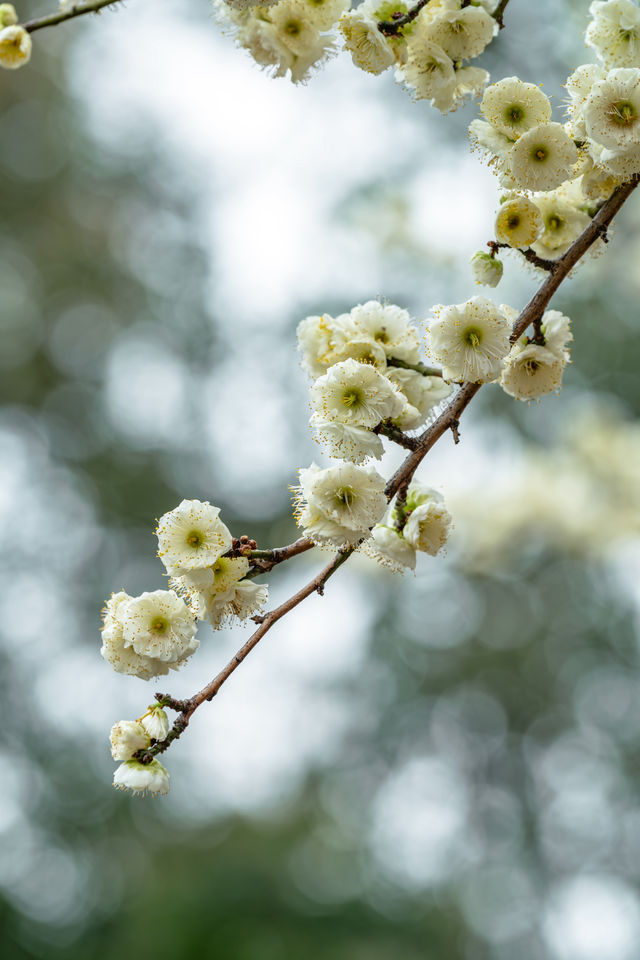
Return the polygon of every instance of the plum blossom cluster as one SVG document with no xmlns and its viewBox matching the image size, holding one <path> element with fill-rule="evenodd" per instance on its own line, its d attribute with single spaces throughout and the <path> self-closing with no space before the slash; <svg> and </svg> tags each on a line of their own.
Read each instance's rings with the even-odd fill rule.
<svg viewBox="0 0 640 960">
<path fill-rule="evenodd" d="M 436 305 L 433 309 L 433 319 L 429 326 L 429 351 L 432 358 L 442 365 L 443 377 L 453 382 L 498 383 L 510 395 L 519 400 L 527 401 L 539 398 L 560 389 L 563 371 L 569 361 L 568 345 L 572 338 L 569 318 L 554 310 L 546 311 L 531 337 L 524 335 L 512 344 L 512 331 L 518 312 L 505 304 L 498 306 L 486 298 L 475 297 L 465 303 L 450 306 Z"/>
<path fill-rule="evenodd" d="M 169 722 L 166 711 L 158 704 L 149 706 L 144 715 L 135 721 L 120 720 L 112 727 L 110 735 L 111 752 L 114 760 L 120 763 L 114 774 L 114 785 L 120 789 L 127 789 L 136 795 L 164 795 L 169 792 L 170 778 L 168 771 L 157 759 L 152 759 L 150 763 L 143 763 L 138 757 L 155 743 L 164 739 L 169 731 Z"/>
<path fill-rule="evenodd" d="M 288 76 L 295 83 L 307 80 L 312 72 L 338 51 L 338 36 L 357 67 L 375 76 L 394 67 L 397 81 L 404 84 L 415 98 L 429 101 L 444 114 L 454 109 L 467 97 L 481 94 L 489 80 L 488 72 L 467 63 L 482 53 L 499 29 L 492 12 L 498 0 L 476 0 L 468 5 L 461 0 L 429 0 L 413 17 L 411 7 L 401 0 L 367 0 L 352 9 L 350 0 L 214 0 L 217 13 L 223 23 L 231 27 L 237 43 L 248 51 L 256 62 L 277 77 Z"/>
<path fill-rule="evenodd" d="M 477 282 L 495 287 L 502 276 L 502 265 L 495 255 L 499 246 L 525 251 L 531 261 L 543 267 L 561 257 L 585 228 L 601 203 L 622 183 L 640 174 L 640 9 L 633 0 L 599 0 L 590 5 L 592 19 L 586 31 L 586 43 L 595 50 L 602 64 L 581 64 L 567 79 L 567 116 L 564 124 L 552 120 L 551 102 L 539 87 L 511 76 L 485 89 L 480 108 L 484 119 L 474 120 L 470 126 L 471 141 L 486 157 L 504 190 L 495 224 L 495 242 L 490 243 L 491 253 L 478 252 L 472 259 L 473 274 Z"/>
<path fill-rule="evenodd" d="M 158 554 L 170 578 L 170 590 L 156 590 L 133 597 L 123 591 L 115 592 L 106 603 L 103 615 L 101 654 L 116 672 L 148 680 L 180 668 L 200 647 L 196 634 L 198 621 L 208 620 L 215 630 L 233 619 L 243 620 L 261 610 L 268 600 L 268 588 L 246 578 L 250 565 L 246 556 L 224 556 L 233 552 L 234 538 L 219 516 L 219 508 L 198 500 L 183 500 L 179 506 L 162 516 L 157 525 Z M 149 736 L 159 741 L 166 735 L 163 712 L 151 708 L 136 725 L 123 727 L 124 733 L 117 733 L 114 758 L 124 761 L 113 782 L 137 791 L 166 792 L 163 785 L 168 783 L 168 776 L 157 760 L 147 764 L 139 762 L 133 754 L 150 746 Z M 250 547 L 243 547 L 243 553 L 251 553 Z M 131 746 L 130 755 L 124 755 Z"/>
<path fill-rule="evenodd" d="M 384 450 L 381 437 L 423 426 L 453 388 L 444 380 L 440 369 L 427 367 L 422 361 L 426 356 L 424 344 L 407 311 L 395 305 L 370 301 L 334 318 L 328 314 L 308 317 L 299 324 L 297 332 L 303 367 L 313 379 L 310 395 L 313 412 L 310 422 L 319 440 L 330 455 L 344 461 L 323 470 L 315 464 L 300 471 L 296 510 L 298 522 L 308 536 L 318 543 L 329 543 L 341 548 L 358 546 L 381 523 L 388 506 L 384 479 L 374 467 L 364 463 L 371 458 L 380 459 Z M 407 550 L 423 549 L 416 535 Z M 408 514 L 402 513 L 401 533 Z"/>
</svg>

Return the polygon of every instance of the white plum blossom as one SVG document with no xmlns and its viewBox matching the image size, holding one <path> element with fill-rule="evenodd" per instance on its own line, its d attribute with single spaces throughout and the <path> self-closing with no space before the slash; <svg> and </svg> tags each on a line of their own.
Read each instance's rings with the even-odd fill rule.
<svg viewBox="0 0 640 960">
<path fill-rule="evenodd" d="M 496 287 L 499 283 L 502 277 L 504 268 L 502 261 L 488 253 L 483 251 L 477 251 L 471 258 L 470 262 L 474 279 L 479 284 L 491 287 Z"/>
<path fill-rule="evenodd" d="M 435 317 L 429 325 L 431 355 L 443 366 L 443 375 L 447 380 L 481 382 L 493 380 L 499 374 L 503 360 L 508 352 L 512 326 L 503 309 L 496 306 L 493 302 L 481 297 L 475 297 L 464 303 L 450 306 L 436 305 L 433 309 Z"/>
<path fill-rule="evenodd" d="M 533 128 L 550 120 L 552 111 L 549 99 L 537 85 L 530 83 L 526 83 L 515 77 L 508 77 L 486 88 L 480 107 L 487 121 L 500 133 L 511 140 L 515 140 L 524 133 Z"/>
<path fill-rule="evenodd" d="M 356 340 L 364 339 L 379 346 L 387 356 L 409 363 L 414 363 L 420 360 L 422 351 L 419 335 L 407 311 L 393 304 L 383 304 L 378 301 L 373 300 L 353 307 L 350 313 L 352 327 L 345 326 L 345 333 Z"/>
<path fill-rule="evenodd" d="M 606 0 L 606 2 L 593 2 L 590 7 L 590 12 L 593 19 L 588 26 L 585 37 L 586 44 L 594 49 L 606 68 L 619 67 L 640 67 L 640 8 L 631 0 Z"/>
<path fill-rule="evenodd" d="M 460 9 L 459 4 L 457 9 L 451 6 L 441 8 L 432 19 L 425 24 L 424 37 L 441 48 L 452 61 L 459 61 L 479 56 L 497 33 L 498 27 L 496 20 L 480 7 L 468 6 Z"/>
<path fill-rule="evenodd" d="M 631 152 L 638 152 L 640 145 L 640 68 L 620 68 L 612 70 L 601 80 L 596 81 L 593 85 L 582 109 L 586 132 L 589 138 L 613 153 L 627 154 Z"/>
<path fill-rule="evenodd" d="M 384 450 L 382 442 L 379 436 L 368 429 L 343 423 L 335 420 L 327 420 L 314 414 L 310 422 L 320 442 L 324 444 L 329 455 L 344 460 L 359 464 L 371 457 L 378 459 L 382 457 Z M 402 410 L 408 411 L 413 409 L 407 403 Z M 400 426 L 401 417 L 398 422 Z"/>
<path fill-rule="evenodd" d="M 408 517 L 403 528 L 404 539 L 416 550 L 435 556 L 444 545 L 449 537 L 451 522 L 451 516 L 445 506 L 441 494 L 425 485 L 413 480 L 407 493 L 405 511 Z"/>
<path fill-rule="evenodd" d="M 536 195 L 532 198 L 542 217 L 543 230 L 538 239 L 530 245 L 535 253 L 543 259 L 555 260 L 562 256 L 590 222 L 590 217 L 573 203 L 571 196 L 560 190 Z"/>
<path fill-rule="evenodd" d="M 317 379 L 311 389 L 311 401 L 321 419 L 337 421 L 351 426 L 373 428 L 383 420 L 399 416 L 406 404 L 404 397 L 388 379 L 371 366 L 349 359 L 331 366 L 325 374 Z"/>
<path fill-rule="evenodd" d="M 351 55 L 354 65 L 365 71 L 374 75 L 379 75 L 395 63 L 396 57 L 393 44 L 378 28 L 379 17 L 375 16 L 374 4 L 366 2 L 343 14 L 339 21 L 338 26 L 344 40 L 344 45 Z"/>
<path fill-rule="evenodd" d="M 232 538 L 228 529 L 219 518 L 220 509 L 207 502 L 196 500 L 183 500 L 180 505 L 160 518 L 156 531 L 159 546 L 158 553 L 169 575 L 178 576 L 197 569 L 205 568 L 215 563 L 221 555 L 231 548 Z"/>
<path fill-rule="evenodd" d="M 528 401 L 539 398 L 560 389 L 564 364 L 557 355 L 545 346 L 532 343 L 527 344 L 519 341 L 515 344 L 505 362 L 501 378 L 500 384 L 507 394 L 519 400 Z"/>
<path fill-rule="evenodd" d="M 367 543 L 366 552 L 379 562 L 391 568 L 397 573 L 408 569 L 415 570 L 416 560 L 416 553 L 415 548 L 405 540 L 402 532 L 389 521 L 382 524 L 378 524 L 373 528 L 370 539 Z"/>
<path fill-rule="evenodd" d="M 389 367 L 386 375 L 403 393 L 408 403 L 400 416 L 395 419 L 394 423 L 402 430 L 410 430 L 421 426 L 434 409 L 447 397 L 452 393 L 452 387 L 440 376 L 424 375 L 414 370 L 397 367 Z"/>
<path fill-rule="evenodd" d="M 139 722 L 149 736 L 156 740 L 162 740 L 167 736 L 170 726 L 168 717 L 164 709 L 159 705 L 151 705 L 145 714 L 141 717 Z"/>
<path fill-rule="evenodd" d="M 435 43 L 426 40 L 421 43 L 410 44 L 407 61 L 397 68 L 396 74 L 398 81 L 404 83 L 412 92 L 416 99 L 434 100 L 444 95 L 447 103 L 451 100 L 452 91 L 455 87 L 455 72 L 453 62 L 441 47 Z"/>
<path fill-rule="evenodd" d="M 186 597 L 192 611 L 197 618 L 203 620 L 233 597 L 237 583 L 245 577 L 249 570 L 249 560 L 245 557 L 221 557 L 211 567 L 193 571 L 180 577 L 172 578 L 170 584 L 174 590 Z"/>
<path fill-rule="evenodd" d="M 297 489 L 296 511 L 298 524 L 305 530 L 306 535 L 319 542 L 330 542 L 339 547 L 356 545 L 382 517 L 387 506 L 384 478 L 373 468 L 343 462 L 323 470 L 315 464 L 299 471 L 300 484 Z"/>
<path fill-rule="evenodd" d="M 132 647 L 136 654 L 169 663 L 184 662 L 199 647 L 199 642 L 195 639 L 196 622 L 192 612 L 185 602 L 172 590 L 158 590 L 150 592 L 146 592 L 135 598 L 130 598 L 122 614 L 122 626 L 125 645 Z"/>
<path fill-rule="evenodd" d="M 135 676 L 147 680 L 159 675 L 167 674 L 170 668 L 175 669 L 177 665 L 147 656 L 137 654 L 130 643 L 126 641 L 124 633 L 124 619 L 129 603 L 132 599 L 127 593 L 122 591 L 113 594 L 106 604 L 103 614 L 102 641 L 101 655 L 118 673 Z"/>
<path fill-rule="evenodd" d="M 30 35 L 21 25 L 9 25 L 0 30 L 0 67 L 7 69 L 17 69 L 23 66 L 30 60 L 32 49 L 32 43 Z"/>
<path fill-rule="evenodd" d="M 131 759 L 138 750 L 147 748 L 150 744 L 150 736 L 139 721 L 118 721 L 112 728 L 110 734 L 111 753 L 114 760 L 119 761 L 125 761 Z"/>
<path fill-rule="evenodd" d="M 135 795 L 167 795 L 170 787 L 170 779 L 169 774 L 165 767 L 155 758 L 148 765 L 132 759 L 121 764 L 115 771 L 113 783 L 118 789 L 129 790 Z"/>
<path fill-rule="evenodd" d="M 509 155 L 509 167 L 511 175 L 521 189 L 531 191 L 548 191 L 560 186 L 564 181 L 571 178 L 571 171 L 578 158 L 577 148 L 561 124 L 552 122 L 541 124 L 532 128 L 520 136 L 511 149 Z"/>
<path fill-rule="evenodd" d="M 569 353 L 566 346 L 574 339 L 570 329 L 570 318 L 556 310 L 549 310 L 544 313 L 541 323 L 541 328 L 545 341 L 545 346 L 552 352 L 565 364 L 569 361 Z"/>
<path fill-rule="evenodd" d="M 518 249 L 526 249 L 539 237 L 543 230 L 542 216 L 538 207 L 532 200 L 525 196 L 514 196 L 507 199 L 501 206 L 496 217 L 494 228 L 495 236 L 497 241 Z"/>
</svg>

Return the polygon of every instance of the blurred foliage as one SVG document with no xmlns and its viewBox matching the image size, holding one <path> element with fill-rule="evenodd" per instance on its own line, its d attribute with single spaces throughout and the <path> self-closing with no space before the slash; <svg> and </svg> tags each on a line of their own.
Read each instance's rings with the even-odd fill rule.
<svg viewBox="0 0 640 960">
<path fill-rule="evenodd" d="M 297 790 L 260 816 L 226 812 L 198 822 L 158 802 L 128 800 L 109 789 L 90 732 L 44 722 L 31 680 L 34 661 L 49 654 L 47 630 L 66 637 L 56 595 L 71 612 L 68 636 L 95 656 L 97 608 L 122 574 L 132 592 L 143 588 L 153 550 L 150 521 L 185 496 L 213 497 L 225 467 L 210 456 L 194 389 L 222 362 L 221 327 L 206 294 L 212 268 L 200 216 L 198 177 L 187 178 L 148 126 L 129 150 L 109 153 L 90 137 L 60 68 L 72 35 L 57 29 L 41 43 L 30 69 L 2 76 L 0 268 L 4 455 L 13 466 L 19 439 L 29 454 L 19 492 L 32 484 L 34 500 L 7 499 L 2 565 L 15 612 L 3 620 L 2 699 L 5 741 L 1 920 L 4 955 L 11 960 L 202 956 L 238 960 L 289 958 L 348 960 L 543 960 L 631 960 L 639 942 L 640 821 L 638 815 L 640 711 L 637 610 L 606 561 L 526 541 L 515 546 L 507 568 L 470 569 L 463 554 L 424 565 L 417 578 L 400 582 L 379 574 L 368 589 L 375 623 L 359 670 L 331 682 L 351 713 L 335 759 L 314 764 Z M 546 446 L 554 426 L 588 390 L 631 419 L 640 411 L 636 205 L 626 210 L 610 249 L 561 298 L 579 330 L 567 394 L 533 409 L 488 390 L 480 414 L 517 430 L 523 440 Z M 405 198 L 389 185 L 381 193 L 391 221 L 379 238 L 384 253 L 393 248 L 416 297 L 429 274 L 428 253 L 404 233 Z M 283 542 L 293 533 L 286 496 L 274 501 L 257 485 L 253 496 L 265 505 L 259 521 L 243 515 L 230 493 L 225 515 L 234 531 L 247 529 L 263 543 Z M 137 362 L 148 390 L 156 377 L 176 403 L 127 391 Z M 515 34 L 499 72 L 516 72 L 529 42 Z M 594 931 L 587 919 L 610 894 L 621 910 Z M 188 372 L 193 391 L 170 386 L 170 360 Z M 545 47 L 556 73 L 565 69 L 564 43 Z M 32 617 L 42 646 L 17 649 Z M 214 431 L 234 413 L 224 405 L 211 413 Z M 372 220 L 359 198 L 342 214 Z M 464 124 L 457 116 L 443 135 L 458 141 Z M 381 191 L 365 184 L 360 192 L 378 202 Z M 66 674 L 55 691 L 64 711 Z M 586 933 L 575 930 L 574 905 Z"/>
</svg>

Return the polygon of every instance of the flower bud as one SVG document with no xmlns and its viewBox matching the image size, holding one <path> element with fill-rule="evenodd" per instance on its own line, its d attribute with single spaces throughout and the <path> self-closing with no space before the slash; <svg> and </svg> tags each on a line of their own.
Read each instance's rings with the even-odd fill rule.
<svg viewBox="0 0 640 960">
<path fill-rule="evenodd" d="M 477 283 L 492 287 L 497 286 L 501 279 L 503 274 L 503 263 L 497 258 L 483 251 L 478 251 L 473 256 L 470 261 L 474 278 Z"/>
<path fill-rule="evenodd" d="M 158 705 L 151 705 L 145 715 L 140 718 L 140 724 L 146 732 L 148 736 L 156 740 L 162 740 L 168 735 L 170 724 L 166 713 L 162 707 Z"/>
<path fill-rule="evenodd" d="M 0 3 L 0 29 L 8 26 L 12 26 L 18 23 L 18 18 L 14 6 L 9 3 Z"/>
</svg>

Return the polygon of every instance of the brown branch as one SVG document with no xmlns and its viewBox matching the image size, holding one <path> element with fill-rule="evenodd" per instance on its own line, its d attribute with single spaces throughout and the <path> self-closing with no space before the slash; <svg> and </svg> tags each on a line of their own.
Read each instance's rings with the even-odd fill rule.
<svg viewBox="0 0 640 960">
<path fill-rule="evenodd" d="M 90 2 L 81 2 L 80 1 L 66 11 L 61 11 L 36 19 L 27 22 L 22 25 L 25 30 L 31 33 L 36 31 L 45 27 L 53 26 L 66 21 L 89 13 L 97 13 L 103 8 L 123 1 L 121 0 L 90 0 Z"/>
<path fill-rule="evenodd" d="M 215 696 L 221 687 L 276 622 L 283 617 L 313 593 L 323 594 L 325 584 L 341 565 L 346 562 L 356 548 L 350 547 L 337 553 L 330 563 L 294 595 L 272 611 L 263 616 L 257 629 L 221 671 L 210 682 L 191 698 L 183 701 L 174 700 L 168 695 L 158 695 L 159 701 L 180 711 L 168 736 L 137 756 L 142 762 L 149 763 L 156 755 L 165 751 L 183 732 L 198 707 Z M 557 289 L 573 268 L 598 238 L 603 235 L 616 214 L 637 186 L 640 179 L 640 174 L 618 188 L 604 204 L 590 223 L 563 256 L 556 261 L 553 270 L 522 311 L 515 323 L 511 338 L 512 343 L 519 338 L 529 325 L 539 320 Z M 401 512 L 405 512 L 406 491 L 417 468 L 428 452 L 445 432 L 451 428 L 455 439 L 458 431 L 459 418 L 483 384 L 467 382 L 463 384 L 443 412 L 416 440 L 416 446 L 390 480 L 385 489 L 388 501 L 398 494 Z"/>
<path fill-rule="evenodd" d="M 411 437 L 403 432 L 400 428 L 396 427 L 390 420 L 385 420 L 372 429 L 373 433 L 384 436 L 406 449 L 415 450 L 418 442 L 418 438 Z"/>
<path fill-rule="evenodd" d="M 590 223 L 562 257 L 557 260 L 550 274 L 522 311 L 515 323 L 511 338 L 512 343 L 518 339 L 529 325 L 540 318 L 559 286 L 582 257 L 607 228 L 616 214 L 640 181 L 637 175 L 630 181 L 617 188 L 609 199 L 603 205 Z M 408 456 L 386 486 L 386 492 L 389 499 L 400 490 L 406 490 L 419 464 L 438 439 L 459 420 L 462 413 L 481 387 L 480 383 L 465 383 L 437 420 L 419 436 L 416 450 Z"/>
<path fill-rule="evenodd" d="M 403 28 L 417 18 L 422 9 L 431 1 L 429 0 L 418 0 L 415 6 L 411 8 L 404 14 L 400 13 L 392 14 L 393 19 L 390 21 L 378 21 L 378 29 L 386 36 L 394 36 L 401 32 Z"/>
<path fill-rule="evenodd" d="M 509 2 L 509 0 L 501 0 L 497 7 L 492 15 L 499 25 L 500 29 L 503 29 L 505 25 L 504 22 L 504 13 Z"/>
</svg>

